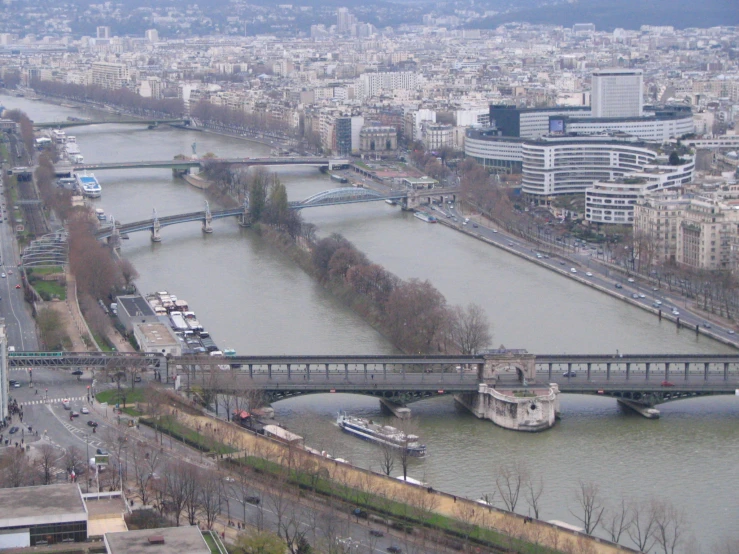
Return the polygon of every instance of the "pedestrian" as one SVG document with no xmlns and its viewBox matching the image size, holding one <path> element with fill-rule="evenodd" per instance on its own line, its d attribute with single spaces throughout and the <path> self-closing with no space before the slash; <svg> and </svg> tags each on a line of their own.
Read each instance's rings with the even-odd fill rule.
<svg viewBox="0 0 739 554">
<path fill-rule="evenodd" d="M 374 374 L 372 374 L 371 377 L 372 380 L 374 380 Z"/>
<path fill-rule="evenodd" d="M 453 500 L 455 504 L 457 500 L 456 496 L 453 496 Z"/>
</svg>

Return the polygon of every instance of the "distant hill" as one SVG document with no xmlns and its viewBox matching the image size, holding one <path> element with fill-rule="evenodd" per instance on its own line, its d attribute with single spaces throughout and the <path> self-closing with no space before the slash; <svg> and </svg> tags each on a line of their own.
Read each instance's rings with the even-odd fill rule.
<svg viewBox="0 0 739 554">
<path fill-rule="evenodd" d="M 642 25 L 670 25 L 680 29 L 691 27 L 705 28 L 722 25 L 727 26 L 739 25 L 739 0 L 580 0 L 571 3 L 525 8 L 483 20 L 473 27 L 480 28 L 491 28 L 503 23 L 514 22 L 523 22 L 571 26 L 575 23 L 594 23 L 597 29 L 610 31 L 618 27 L 628 29 L 638 29 Z"/>
</svg>

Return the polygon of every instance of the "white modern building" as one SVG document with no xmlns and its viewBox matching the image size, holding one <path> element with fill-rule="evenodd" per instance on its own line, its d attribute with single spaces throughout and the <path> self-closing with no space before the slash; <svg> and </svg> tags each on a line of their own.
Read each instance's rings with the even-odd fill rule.
<svg viewBox="0 0 739 554">
<path fill-rule="evenodd" d="M 416 90 L 419 82 L 419 77 L 417 73 L 411 72 L 381 72 L 377 73 L 365 73 L 360 76 L 356 84 L 356 95 L 358 100 L 361 101 L 375 96 L 379 96 L 381 92 L 399 90 Z"/>
<path fill-rule="evenodd" d="M 604 118 L 641 117 L 643 110 L 643 72 L 639 69 L 607 69 L 595 71 L 592 75 L 591 98 L 591 111 L 593 117 Z"/>
<path fill-rule="evenodd" d="M 588 222 L 599 224 L 609 224 L 634 225 L 634 207 L 640 199 L 651 194 L 659 194 L 671 189 L 677 189 L 693 180 L 694 170 L 694 158 L 690 156 L 683 160 L 681 164 L 676 166 L 666 165 L 652 165 L 645 167 L 642 171 L 631 173 L 625 177 L 611 181 L 598 181 L 585 190 L 585 217 Z"/>
<path fill-rule="evenodd" d="M 464 145 L 465 156 L 473 159 L 478 163 L 491 171 L 507 173 L 521 173 L 523 156 L 523 145 L 525 139 L 513 137 L 498 136 L 495 129 L 467 129 L 465 136 Z"/>
<path fill-rule="evenodd" d="M 546 137 L 536 141 L 525 141 L 522 146 L 522 192 L 533 201 L 546 203 L 554 196 L 572 194 L 582 194 L 597 181 L 614 181 L 634 173 L 643 172 L 649 167 L 660 175 L 663 170 L 668 178 L 680 183 L 692 180 L 694 165 L 693 158 L 678 166 L 669 166 L 666 157 L 655 147 L 627 136 L 607 135 L 602 137 L 584 136 Z"/>
</svg>

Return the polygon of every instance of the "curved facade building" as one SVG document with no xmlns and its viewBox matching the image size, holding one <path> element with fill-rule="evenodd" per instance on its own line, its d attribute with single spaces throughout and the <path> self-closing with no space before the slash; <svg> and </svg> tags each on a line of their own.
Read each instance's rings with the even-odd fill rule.
<svg viewBox="0 0 739 554">
<path fill-rule="evenodd" d="M 626 177 L 613 181 L 597 181 L 585 191 L 585 219 L 593 223 L 608 224 L 633 225 L 635 206 L 638 200 L 650 194 L 678 188 L 692 181 L 694 173 L 695 166 L 693 157 L 689 157 L 681 164 L 676 166 L 664 165 L 651 165 L 638 172 L 630 174 Z"/>
<path fill-rule="evenodd" d="M 491 170 L 508 173 L 522 173 L 522 150 L 525 139 L 513 137 L 498 136 L 495 129 L 467 129 L 465 136 L 465 156 L 473 159 L 479 164 Z"/>
<path fill-rule="evenodd" d="M 522 146 L 523 164 L 522 192 L 535 201 L 541 201 L 553 196 L 572 194 L 581 194 L 596 181 L 611 181 L 640 170 L 657 159 L 657 152 L 641 142 L 633 142 L 616 140 L 612 137 L 562 137 L 533 141 L 525 141 Z"/>
</svg>

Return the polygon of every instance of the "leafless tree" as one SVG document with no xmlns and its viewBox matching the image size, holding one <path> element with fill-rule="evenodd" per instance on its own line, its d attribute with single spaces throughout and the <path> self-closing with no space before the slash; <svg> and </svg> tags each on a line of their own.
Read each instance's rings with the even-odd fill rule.
<svg viewBox="0 0 739 554">
<path fill-rule="evenodd" d="M 525 498 L 532 512 L 535 519 L 539 519 L 541 504 L 540 499 L 544 489 L 544 484 L 543 479 L 540 475 L 538 479 L 536 479 L 529 473 L 527 476 L 525 487 Z"/>
<path fill-rule="evenodd" d="M 451 342 L 460 353 L 464 355 L 476 354 L 479 350 L 488 346 L 492 340 L 489 321 L 484 311 L 479 305 L 474 304 L 470 304 L 465 308 L 458 306 L 450 310 L 449 327 L 449 333 Z"/>
<path fill-rule="evenodd" d="M 88 465 L 88 460 L 85 459 L 81 451 L 76 446 L 72 446 L 67 449 L 64 460 L 67 471 L 71 473 L 73 471 L 79 477 L 85 470 Z"/>
<path fill-rule="evenodd" d="M 580 480 L 577 488 L 575 492 L 575 498 L 581 510 L 576 513 L 569 511 L 583 524 L 586 534 L 592 534 L 599 524 L 603 516 L 605 508 L 600 492 L 599 486 L 595 483 Z"/>
<path fill-rule="evenodd" d="M 243 471 L 238 473 L 236 479 L 230 484 L 229 489 L 232 496 L 239 504 L 242 508 L 242 523 L 247 524 L 247 508 L 253 501 L 258 496 L 255 492 L 252 486 L 252 479 L 250 475 Z M 263 519 L 258 518 L 253 524 L 259 531 L 263 531 Z"/>
<path fill-rule="evenodd" d="M 526 467 L 520 463 L 509 465 L 505 465 L 501 467 L 496 478 L 496 487 L 507 510 L 515 512 L 516 506 L 518 502 L 522 487 L 528 476 L 528 471 Z"/>
<path fill-rule="evenodd" d="M 610 508 L 605 511 L 602 525 L 610 537 L 613 542 L 618 543 L 623 533 L 629 527 L 631 516 L 631 510 L 625 499 L 622 498 L 620 503 L 613 508 Z"/>
<path fill-rule="evenodd" d="M 282 477 L 275 481 L 266 493 L 267 502 L 276 519 L 276 533 L 281 536 L 283 525 L 283 520 L 286 516 L 293 501 L 288 492 L 288 486 L 284 477 Z"/>
<path fill-rule="evenodd" d="M 654 538 L 664 554 L 675 554 L 676 550 L 684 540 L 684 536 L 686 525 L 686 519 L 684 513 L 667 501 L 656 501 L 654 504 Z"/>
<path fill-rule="evenodd" d="M 33 469 L 27 456 L 24 449 L 16 448 L 8 448 L 0 460 L 1 474 L 0 473 L 4 487 L 12 488 L 33 485 L 35 477 Z"/>
<path fill-rule="evenodd" d="M 396 449 L 397 460 L 400 464 L 403 472 L 403 479 L 407 479 L 408 468 L 412 457 L 410 447 L 413 443 L 419 441 L 418 432 L 419 427 L 417 420 L 412 418 L 399 420 L 397 426 L 403 435 L 402 447 Z"/>
<path fill-rule="evenodd" d="M 382 473 L 388 476 L 390 476 L 397 460 L 397 456 L 398 452 L 397 448 L 389 444 L 381 443 L 376 450 L 378 459 Z"/>
<path fill-rule="evenodd" d="M 654 544 L 655 522 L 655 511 L 652 505 L 645 506 L 641 505 L 636 502 L 632 502 L 629 507 L 631 515 L 630 523 L 626 531 L 631 540 L 641 552 L 649 552 Z"/>
<path fill-rule="evenodd" d="M 213 471 L 207 471 L 199 475 L 199 485 L 196 493 L 199 497 L 199 505 L 206 522 L 207 528 L 211 530 L 215 522 L 223 507 L 224 501 L 227 502 L 225 498 L 223 482 L 219 474 Z"/>
<path fill-rule="evenodd" d="M 723 537 L 716 543 L 712 546 L 711 552 L 715 554 L 739 554 L 739 538 Z"/>
<path fill-rule="evenodd" d="M 177 461 L 167 465 L 162 477 L 165 492 L 164 501 L 168 507 L 167 511 L 171 512 L 174 516 L 176 525 L 180 526 L 180 518 L 188 500 L 190 485 L 189 481 L 192 476 L 189 465 L 184 462 Z"/>
<path fill-rule="evenodd" d="M 38 450 L 37 467 L 42 484 L 46 485 L 51 484 L 54 474 L 55 462 L 59 457 L 59 456 L 55 448 L 49 444 L 43 444 Z"/>
<path fill-rule="evenodd" d="M 133 474 L 136 492 L 142 505 L 148 505 L 151 499 L 150 483 L 153 477 L 154 471 L 150 470 L 147 458 L 151 456 L 150 450 L 144 446 L 138 445 L 132 449 L 131 455 Z"/>
<path fill-rule="evenodd" d="M 188 477 L 184 489 L 184 507 L 189 525 L 194 525 L 198 522 L 198 517 L 202 509 L 201 499 L 202 480 L 200 479 L 199 472 L 194 466 L 187 464 L 187 473 Z"/>
</svg>

